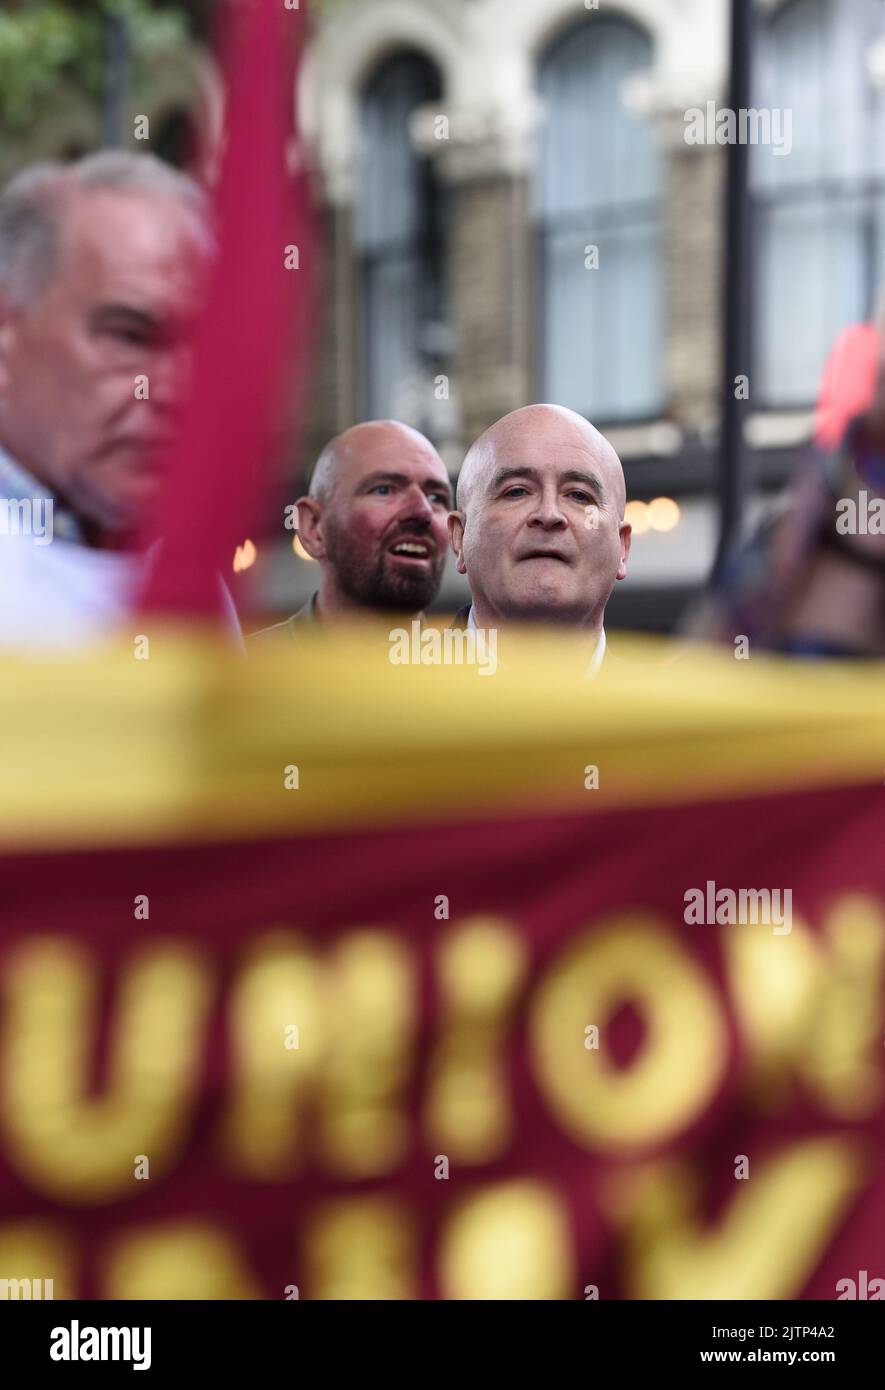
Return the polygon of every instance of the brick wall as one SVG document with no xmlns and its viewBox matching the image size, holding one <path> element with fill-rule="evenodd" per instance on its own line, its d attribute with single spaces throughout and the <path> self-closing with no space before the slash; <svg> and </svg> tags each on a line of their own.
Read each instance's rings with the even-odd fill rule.
<svg viewBox="0 0 885 1390">
<path fill-rule="evenodd" d="M 667 400 L 669 417 L 686 429 L 701 429 L 715 417 L 720 368 L 722 219 L 726 150 L 717 147 L 675 145 L 668 153 L 664 218 L 664 269 Z"/>
<path fill-rule="evenodd" d="M 468 443 L 503 414 L 525 403 L 531 394 L 531 333 L 533 282 L 527 181 L 503 177 L 464 182 L 452 189 L 453 206 L 450 272 L 456 329 L 457 359 L 455 374 L 461 392 L 463 440 Z"/>
</svg>

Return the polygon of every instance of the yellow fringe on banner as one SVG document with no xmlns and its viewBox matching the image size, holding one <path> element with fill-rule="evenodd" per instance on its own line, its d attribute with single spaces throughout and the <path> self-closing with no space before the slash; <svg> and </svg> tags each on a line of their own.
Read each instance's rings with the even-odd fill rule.
<svg viewBox="0 0 885 1390">
<path fill-rule="evenodd" d="M 244 661 L 203 629 L 153 628 L 101 649 L 63 659 L 4 657 L 0 663 L 0 722 L 4 731 L 0 842 L 4 848 L 61 848 L 263 837 L 330 829 L 361 828 L 753 796 L 781 790 L 859 784 L 882 786 L 885 779 L 885 669 L 882 665 L 798 663 L 757 655 L 739 661 L 726 650 L 682 649 L 658 640 L 613 638 L 599 679 L 581 677 L 587 651 L 561 635 L 521 634 L 494 675 L 466 665 L 392 665 L 387 635 L 325 637 Z"/>
</svg>

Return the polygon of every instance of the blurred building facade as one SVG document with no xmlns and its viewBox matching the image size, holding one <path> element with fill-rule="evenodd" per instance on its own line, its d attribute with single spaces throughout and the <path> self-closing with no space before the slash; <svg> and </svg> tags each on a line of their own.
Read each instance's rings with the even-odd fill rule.
<svg viewBox="0 0 885 1390">
<path fill-rule="evenodd" d="M 128 144 L 134 150 L 149 151 L 177 164 L 197 162 L 198 173 L 206 172 L 217 144 L 223 115 L 223 94 L 216 66 L 199 36 L 187 37 L 187 16 L 182 15 L 180 34 L 146 52 L 120 51 L 106 54 L 105 85 L 110 89 L 120 86 L 120 103 L 99 101 L 76 69 L 85 56 L 72 50 L 66 62 L 59 62 L 52 85 L 31 100 L 28 123 L 5 129 L 0 117 L 0 182 L 4 182 L 24 165 L 45 160 L 73 160 L 108 143 Z M 54 35 L 60 55 L 73 45 L 70 32 L 62 28 Z M 15 62 L 12 49 L 1 54 L 5 61 Z M 111 130 L 108 106 L 115 106 Z M 119 63 L 118 74 L 108 70 Z M 43 34 L 52 36 L 49 24 Z"/>
<path fill-rule="evenodd" d="M 580 410 L 609 435 L 624 461 L 630 498 L 641 504 L 666 496 L 679 507 L 636 507 L 631 575 L 613 599 L 613 618 L 630 625 L 670 626 L 711 569 L 717 530 L 716 481 L 722 326 L 724 144 L 687 144 L 687 112 L 727 105 L 729 3 L 724 0 L 338 0 L 324 9 L 305 73 L 300 107 L 324 205 L 326 314 L 310 435 L 311 448 L 356 419 L 393 414 L 433 436 L 454 472 L 468 442 L 500 415 L 526 402 L 549 399 Z M 874 0 L 758 0 L 753 106 L 774 113 L 772 142 L 752 149 L 753 347 L 737 390 L 748 395 L 750 519 L 781 485 L 809 426 L 825 356 L 839 327 L 870 314 L 885 254 L 885 8 Z M 457 580 L 445 597 L 458 600 Z"/>
<path fill-rule="evenodd" d="M 717 533 L 716 486 L 721 385 L 724 144 L 687 142 L 687 113 L 727 104 L 729 0 L 328 0 L 314 7 L 314 28 L 296 101 L 323 222 L 315 274 L 321 315 L 307 435 L 292 466 L 291 501 L 316 452 L 331 435 L 361 419 L 393 415 L 433 437 L 454 475 L 467 445 L 498 416 L 530 401 L 553 400 L 584 413 L 610 437 L 625 464 L 635 538 L 629 576 L 612 600 L 615 623 L 669 628 L 710 573 Z M 754 106 L 790 118 L 790 144 L 753 146 L 752 168 L 752 352 L 735 389 L 748 395 L 748 519 L 776 493 L 809 429 L 823 361 L 839 327 L 870 315 L 885 262 L 885 8 L 879 0 L 755 0 Z M 129 114 L 151 115 L 151 149 L 180 160 L 194 130 L 209 149 L 220 124 L 221 96 L 212 64 L 197 41 L 157 62 Z M 101 142 L 101 116 L 71 87 L 3 163 L 3 174 L 30 158 L 76 154 Z M 295 554 L 280 512 L 276 543 L 262 540 L 261 577 L 268 611 L 289 611 L 313 590 L 312 566 Z M 442 607 L 462 601 L 462 581 L 448 573 Z"/>
</svg>

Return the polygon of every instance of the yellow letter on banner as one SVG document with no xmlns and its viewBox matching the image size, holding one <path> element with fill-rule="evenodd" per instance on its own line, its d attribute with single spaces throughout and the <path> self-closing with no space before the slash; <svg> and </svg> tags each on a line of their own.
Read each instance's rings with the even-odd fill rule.
<svg viewBox="0 0 885 1390">
<path fill-rule="evenodd" d="M 797 1299 L 819 1261 L 843 1213 L 864 1179 L 865 1169 L 858 1144 L 847 1139 L 828 1138 L 803 1140 L 755 1162 L 752 1180 L 735 1184 L 735 1196 L 711 1230 L 700 1225 L 695 1213 L 699 1192 L 687 1164 L 667 1159 L 650 1165 L 640 1173 L 613 1178 L 608 1206 L 622 1209 L 618 1224 L 623 1232 L 622 1259 L 626 1297 L 637 1299 Z"/>
<path fill-rule="evenodd" d="M 513 1003 L 527 971 L 526 951 L 514 929 L 498 919 L 472 919 L 452 929 L 440 944 L 438 964 L 442 1001 L 441 1036 L 431 1060 L 426 1111 L 426 1131 L 431 1147 L 441 1149 L 452 1162 L 477 1163 L 492 1161 L 509 1141 L 512 1127 L 512 1106 L 509 1094 L 509 1079 L 503 1074 L 504 1048 Z"/>
<path fill-rule="evenodd" d="M 320 1019 L 319 966 L 305 942 L 295 933 L 279 931 L 261 937 L 249 951 L 230 998 L 232 1094 L 221 1125 L 220 1143 L 228 1163 L 240 1175 L 280 1181 L 295 1172 L 304 1149 L 306 1105 L 324 1044 Z M 297 1036 L 298 1048 L 287 1045 Z"/>
<path fill-rule="evenodd" d="M 40 1281 L 41 1286 L 39 1296 L 43 1298 L 70 1299 L 76 1297 L 75 1274 L 75 1256 L 70 1238 L 51 1222 L 35 1221 L 23 1221 L 0 1225 L 0 1299 L 12 1296 L 12 1289 L 17 1281 L 20 1285 Z M 47 1293 L 47 1280 L 51 1293 Z"/>
<path fill-rule="evenodd" d="M 725 934 L 726 961 L 742 1028 L 747 1037 L 756 1092 L 773 1106 L 781 1100 L 783 1085 L 792 1069 L 832 1116 L 855 1120 L 873 1112 L 882 1096 L 879 1004 L 885 958 L 885 922 L 881 908 L 872 898 L 852 894 L 839 900 L 829 912 L 820 938 L 794 917 L 792 934 L 776 938 L 769 930 L 746 928 Z"/>
<path fill-rule="evenodd" d="M 389 933 L 366 929 L 344 935 L 322 960 L 295 933 L 278 932 L 262 938 L 250 954 L 235 987 L 231 1009 L 234 1077 L 233 1095 L 221 1128 L 221 1144 L 228 1161 L 239 1174 L 281 1181 L 297 1170 L 309 1142 L 310 1154 L 338 1176 L 361 1177 L 381 1175 L 395 1168 L 407 1143 L 408 1128 L 402 1100 L 411 1062 L 415 984 L 407 949 Z"/>
<path fill-rule="evenodd" d="M 324 978 L 325 1008 L 330 1027 L 329 1046 L 322 1069 L 320 1133 L 323 1161 L 337 1176 L 357 1178 L 380 1176 L 395 1169 L 409 1143 L 409 1121 L 404 1104 L 410 1073 L 416 1014 L 416 983 L 414 962 L 403 942 L 386 932 L 367 929 L 345 935 L 331 953 Z"/>
<path fill-rule="evenodd" d="M 106 1092 L 94 1099 L 85 1096 L 100 974 L 87 952 L 61 937 L 43 937 L 23 943 L 7 960 L 0 1098 L 10 1161 L 33 1189 L 65 1202 L 102 1203 L 139 1190 L 133 1181 L 134 1155 L 147 1152 L 155 1175 L 168 1170 L 184 1137 L 198 1080 L 209 990 L 205 968 L 192 950 L 176 944 L 154 944 L 140 953 L 122 972 L 115 1001 Z"/>
<path fill-rule="evenodd" d="M 320 1206 L 305 1229 L 299 1264 L 306 1269 L 305 1283 L 310 1299 L 335 1300 L 407 1300 L 418 1296 L 418 1269 L 414 1225 L 404 1211 L 402 1201 L 372 1196 L 337 1199 Z"/>
<path fill-rule="evenodd" d="M 566 1211 L 554 1190 L 545 1183 L 528 1180 L 498 1182 L 464 1201 L 451 1217 L 443 1232 L 439 1256 L 439 1279 L 442 1298 L 463 1300 L 517 1300 L 562 1299 L 576 1296 L 576 1270 Z"/>
<path fill-rule="evenodd" d="M 728 1040 L 719 1002 L 699 967 L 655 917 L 631 915 L 592 929 L 558 956 L 540 981 L 530 1012 L 531 1055 L 538 1083 L 563 1129 L 577 1142 L 592 1150 L 654 1144 L 676 1134 L 696 1117 L 713 1096 L 724 1071 Z M 607 1057 L 604 1025 L 617 1008 L 628 1001 L 637 1007 L 647 1031 L 641 1050 L 630 1066 L 619 1071 Z M 589 1052 L 583 1045 L 587 1023 L 600 1025 L 600 1048 Z"/>
<path fill-rule="evenodd" d="M 227 1232 L 208 1223 L 184 1221 L 166 1223 L 129 1232 L 117 1239 L 108 1256 L 104 1277 L 103 1296 L 113 1300 L 243 1300 L 261 1298 L 262 1291 L 243 1263 L 239 1250 Z"/>
</svg>

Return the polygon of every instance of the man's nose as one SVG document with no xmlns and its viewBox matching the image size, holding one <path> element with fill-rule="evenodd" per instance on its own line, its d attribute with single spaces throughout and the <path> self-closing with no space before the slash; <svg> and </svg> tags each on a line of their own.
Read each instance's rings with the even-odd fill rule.
<svg viewBox="0 0 885 1390">
<path fill-rule="evenodd" d="M 528 518 L 528 524 L 546 529 L 553 529 L 567 526 L 567 519 L 562 509 L 558 493 L 554 490 L 548 491 L 544 490 L 540 495 Z"/>
<path fill-rule="evenodd" d="M 402 518 L 411 521 L 418 521 L 428 526 L 433 518 L 433 508 L 422 488 L 417 485 L 413 485 L 408 490 Z"/>
</svg>

